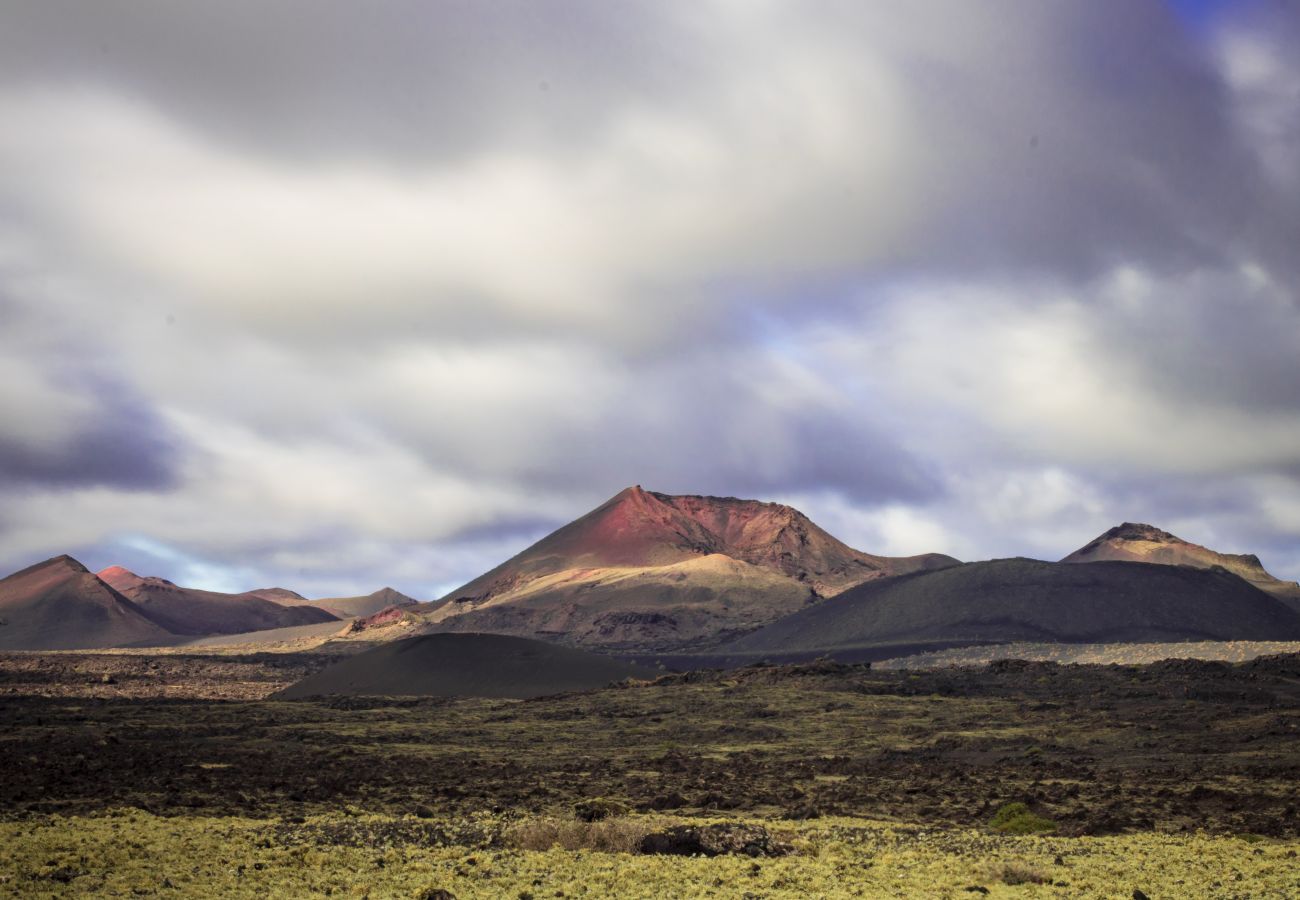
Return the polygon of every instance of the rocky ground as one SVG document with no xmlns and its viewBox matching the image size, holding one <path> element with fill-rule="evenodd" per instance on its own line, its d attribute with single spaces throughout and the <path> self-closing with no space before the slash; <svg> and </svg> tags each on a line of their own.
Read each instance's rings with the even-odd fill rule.
<svg viewBox="0 0 1300 900">
<path fill-rule="evenodd" d="M 664 676 L 655 683 L 528 701 L 339 700 L 334 702 L 229 701 L 264 690 L 323 662 L 312 655 L 259 658 L 115 657 L 115 685 L 96 682 L 104 655 L 61 654 L 7 662 L 0 706 L 0 817 L 15 819 L 135 808 L 163 816 L 312 816 L 349 810 L 386 815 L 552 814 L 590 797 L 614 798 L 633 811 L 801 819 L 839 815 L 932 826 L 983 826 L 1003 803 L 1023 801 L 1064 835 L 1133 832 L 1248 834 L 1294 838 L 1300 831 L 1295 786 L 1300 780 L 1300 656 L 1262 658 L 1239 666 L 1183 660 L 1133 668 L 1003 662 L 978 670 L 886 672 L 829 663 Z M 170 699 L 158 685 L 169 677 L 198 678 L 208 699 Z M 71 678 L 73 696 L 59 696 L 54 684 Z"/>
<path fill-rule="evenodd" d="M 108 700 L 188 699 L 193 700 L 260 700 L 339 659 L 338 655 L 326 653 L 192 653 L 157 649 L 144 652 L 65 652 L 0 654 L 0 705 L 8 697 L 89 698 Z"/>
</svg>

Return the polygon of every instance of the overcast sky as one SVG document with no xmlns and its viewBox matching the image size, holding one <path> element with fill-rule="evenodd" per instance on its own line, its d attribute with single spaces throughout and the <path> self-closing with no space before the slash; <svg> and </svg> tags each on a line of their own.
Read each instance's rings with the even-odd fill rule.
<svg viewBox="0 0 1300 900">
<path fill-rule="evenodd" d="M 1220 550 L 1258 553 L 1277 576 L 1300 576 L 1300 4 L 1122 0 L 863 3 L 701 2 L 21 2 L 0 6 L 0 567 L 6 572 L 58 553 L 223 590 L 279 583 L 313 596 L 367 592 L 384 584 L 429 599 L 481 572 L 626 486 L 787 501 L 857 548 L 877 553 L 1060 557 L 1120 520 L 1146 521 Z"/>
</svg>

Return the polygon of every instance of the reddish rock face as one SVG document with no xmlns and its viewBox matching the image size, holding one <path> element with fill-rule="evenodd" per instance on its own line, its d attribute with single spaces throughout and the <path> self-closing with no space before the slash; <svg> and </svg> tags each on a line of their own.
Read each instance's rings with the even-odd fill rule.
<svg viewBox="0 0 1300 900">
<path fill-rule="evenodd" d="M 954 564 L 954 559 L 938 554 L 899 558 L 877 556 L 849 548 L 792 507 L 752 500 L 686 495 L 678 496 L 649 492 L 636 485 L 623 491 L 593 511 L 563 527 L 505 563 L 448 595 L 448 599 L 486 600 L 517 589 L 539 576 L 581 567 L 662 566 L 717 553 L 781 573 L 808 585 L 819 597 L 831 596 L 866 580 Z"/>
<path fill-rule="evenodd" d="M 352 621 L 348 632 L 353 633 L 396 624 L 402 621 L 407 611 L 402 606 L 409 606 L 413 604 L 402 604 L 389 606 L 371 615 L 358 618 Z"/>
<path fill-rule="evenodd" d="M 505 633 L 604 648 L 659 649 L 704 646 L 730 635 L 753 629 L 865 581 L 957 562 L 943 555 L 903 558 L 876 557 L 847 547 L 789 506 L 732 498 L 669 495 L 646 491 L 638 486 L 626 490 L 450 595 L 427 614 L 431 626 L 439 630 Z"/>
</svg>

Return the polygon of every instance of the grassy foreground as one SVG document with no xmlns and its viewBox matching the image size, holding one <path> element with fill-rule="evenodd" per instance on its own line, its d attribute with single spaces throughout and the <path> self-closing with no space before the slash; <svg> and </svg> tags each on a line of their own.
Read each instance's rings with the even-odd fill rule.
<svg viewBox="0 0 1300 900">
<path fill-rule="evenodd" d="M 138 810 L 121 810 L 83 817 L 54 816 L 0 823 L 0 896 L 313 896 L 437 898 L 662 897 L 1133 897 L 1135 889 L 1150 897 L 1300 897 L 1300 841 L 1250 840 L 1230 836 L 1145 834 L 1072 838 L 999 835 L 976 829 L 907 827 L 847 818 L 762 823 L 794 849 L 788 857 L 753 859 L 743 856 L 685 857 L 585 850 L 511 850 L 511 823 L 488 813 L 460 820 L 341 814 L 289 820 L 158 816 Z M 626 821 L 649 828 L 677 820 L 668 817 L 632 816 Z"/>
</svg>

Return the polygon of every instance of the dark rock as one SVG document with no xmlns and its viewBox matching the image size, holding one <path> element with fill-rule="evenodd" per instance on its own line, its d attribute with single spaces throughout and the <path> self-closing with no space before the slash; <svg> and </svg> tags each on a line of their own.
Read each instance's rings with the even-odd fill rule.
<svg viewBox="0 0 1300 900">
<path fill-rule="evenodd" d="M 631 811 L 629 806 L 622 801 L 606 798 L 591 798 L 582 800 L 574 804 L 573 810 L 576 818 L 585 822 L 593 822 L 627 814 Z"/>
<path fill-rule="evenodd" d="M 638 852 L 645 854 L 717 856 L 722 855 L 746 855 L 752 857 L 773 857 L 784 856 L 792 852 L 789 846 L 775 840 L 767 830 L 761 826 L 736 823 L 718 823 L 704 826 L 685 825 L 672 827 L 644 836 L 638 846 Z"/>
<path fill-rule="evenodd" d="M 647 805 L 649 809 L 658 811 L 660 810 L 679 809 L 688 805 L 685 797 L 675 791 L 671 793 L 658 795 L 651 799 Z"/>
<path fill-rule="evenodd" d="M 1138 889 L 1134 889 L 1132 893 L 1132 900 L 1149 900 L 1149 897 L 1142 890 Z"/>
</svg>

